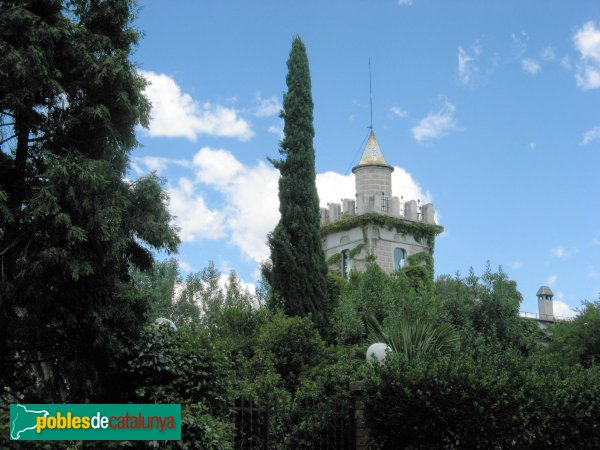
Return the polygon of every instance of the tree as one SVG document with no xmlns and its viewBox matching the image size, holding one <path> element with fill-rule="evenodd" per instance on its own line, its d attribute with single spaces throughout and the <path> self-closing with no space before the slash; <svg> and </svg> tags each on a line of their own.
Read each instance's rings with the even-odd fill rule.
<svg viewBox="0 0 600 450">
<path fill-rule="evenodd" d="M 321 331 L 325 331 L 329 306 L 327 286 L 327 268 L 320 240 L 319 202 L 315 182 L 315 167 L 313 141 L 314 136 L 313 121 L 313 106 L 309 68 L 305 47 L 298 35 L 294 39 L 287 64 L 288 72 L 286 79 L 288 90 L 284 97 L 281 116 L 284 120 L 284 138 L 281 142 L 279 150 L 284 159 L 271 161 L 280 172 L 279 193 L 281 219 L 269 238 L 271 252 L 272 270 L 267 276 L 275 296 L 279 295 L 283 300 L 283 310 L 287 315 L 310 316 Z"/>
<path fill-rule="evenodd" d="M 447 276 L 439 278 L 436 283 L 436 296 L 448 320 L 463 336 L 465 345 L 469 348 L 474 348 L 474 342 L 480 337 L 500 343 L 505 346 L 514 346 L 525 352 L 533 351 L 538 347 L 537 341 L 543 337 L 536 326 L 530 321 L 525 320 L 519 317 L 519 307 L 523 297 L 518 290 L 516 283 L 508 278 L 501 268 L 496 272 L 492 272 L 489 262 L 485 271 L 481 277 L 476 276 L 472 268 L 468 277 L 462 279 L 458 274 L 454 279 Z"/>
<path fill-rule="evenodd" d="M 567 322 L 562 322 L 556 323 L 552 329 L 552 339 L 550 343 L 550 350 L 553 354 L 553 357 L 568 364 L 574 364 L 579 363 L 586 367 L 600 363 L 600 299 L 594 302 L 584 301 L 583 308 L 575 319 Z"/>
<path fill-rule="evenodd" d="M 290 392 L 294 392 L 298 384 L 300 376 L 309 369 L 317 364 L 323 356 L 324 348 L 324 343 L 311 321 L 303 317 L 286 317 L 280 313 L 273 316 L 271 321 L 263 325 L 258 332 L 256 343 L 257 352 L 261 358 L 271 360 L 277 372 L 281 375 L 285 386 Z"/>
<path fill-rule="evenodd" d="M 0 0 L 0 127 L 0 383 L 11 399 L 27 394 L 30 401 L 86 401 L 119 397 L 113 377 L 117 376 L 119 359 L 139 334 L 147 313 L 147 299 L 131 283 L 130 268 L 148 269 L 152 263 L 151 248 L 175 252 L 178 241 L 165 205 L 167 198 L 155 174 L 130 182 L 125 179 L 129 153 L 136 144 L 135 126 L 147 124 L 149 104 L 142 92 L 144 81 L 128 58 L 140 35 L 131 25 L 135 6 L 133 0 L 90 1 L 86 0 Z"/>
</svg>

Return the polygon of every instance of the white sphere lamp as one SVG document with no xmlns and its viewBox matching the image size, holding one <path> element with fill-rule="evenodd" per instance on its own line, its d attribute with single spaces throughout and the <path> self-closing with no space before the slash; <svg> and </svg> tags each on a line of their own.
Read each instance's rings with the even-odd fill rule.
<svg viewBox="0 0 600 450">
<path fill-rule="evenodd" d="M 372 364 L 375 362 L 381 364 L 385 361 L 387 354 L 391 349 L 387 344 L 383 343 L 374 343 L 367 349 L 366 356 L 368 362 Z"/>
</svg>

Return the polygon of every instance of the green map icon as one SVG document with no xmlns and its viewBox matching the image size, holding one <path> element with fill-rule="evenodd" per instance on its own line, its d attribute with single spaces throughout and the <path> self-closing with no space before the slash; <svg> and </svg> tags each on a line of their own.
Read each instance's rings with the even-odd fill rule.
<svg viewBox="0 0 600 450">
<path fill-rule="evenodd" d="M 18 440 L 22 438 L 22 434 L 29 431 L 35 433 L 35 430 L 37 422 L 37 417 L 41 416 L 46 417 L 50 414 L 45 410 L 29 410 L 26 406 L 19 404 L 16 405 L 11 405 L 11 413 L 10 436 L 12 440 Z"/>
</svg>

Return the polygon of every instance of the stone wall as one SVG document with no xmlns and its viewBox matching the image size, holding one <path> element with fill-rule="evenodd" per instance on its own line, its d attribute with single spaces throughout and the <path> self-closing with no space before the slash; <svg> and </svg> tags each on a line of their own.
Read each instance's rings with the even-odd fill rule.
<svg viewBox="0 0 600 450">
<path fill-rule="evenodd" d="M 393 168 L 389 166 L 370 165 L 368 166 L 358 166 L 354 169 L 356 192 L 357 197 L 362 196 L 373 196 L 377 194 L 381 195 L 383 193 L 386 197 L 391 198 L 392 194 L 391 181 L 391 175 Z"/>
<path fill-rule="evenodd" d="M 365 260 L 369 252 L 375 254 L 377 264 L 387 273 L 393 273 L 396 269 L 394 265 L 394 248 L 399 247 L 404 249 L 407 257 L 425 251 L 429 251 L 426 241 L 417 242 L 412 235 L 403 235 L 374 224 L 366 227 L 364 234 L 362 227 L 356 227 L 349 230 L 330 233 L 322 239 L 322 243 L 326 259 L 347 250 L 351 251 L 359 245 L 364 244 L 364 249 L 356 255 L 350 266 L 359 271 L 364 271 L 366 264 Z M 336 269 L 341 270 L 338 264 Z"/>
</svg>

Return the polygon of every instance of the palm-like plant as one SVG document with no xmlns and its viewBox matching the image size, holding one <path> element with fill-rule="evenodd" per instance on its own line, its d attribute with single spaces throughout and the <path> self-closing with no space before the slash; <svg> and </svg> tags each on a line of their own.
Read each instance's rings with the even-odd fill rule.
<svg viewBox="0 0 600 450">
<path fill-rule="evenodd" d="M 429 321 L 424 321 L 419 319 L 411 320 L 404 318 L 398 320 L 391 325 L 383 327 L 373 315 L 368 315 L 366 319 L 367 328 L 374 338 L 388 345 L 393 352 L 403 356 L 408 362 L 431 354 L 434 352 L 448 352 L 456 349 L 459 342 L 459 337 L 455 330 L 448 324 L 435 324 Z"/>
</svg>

